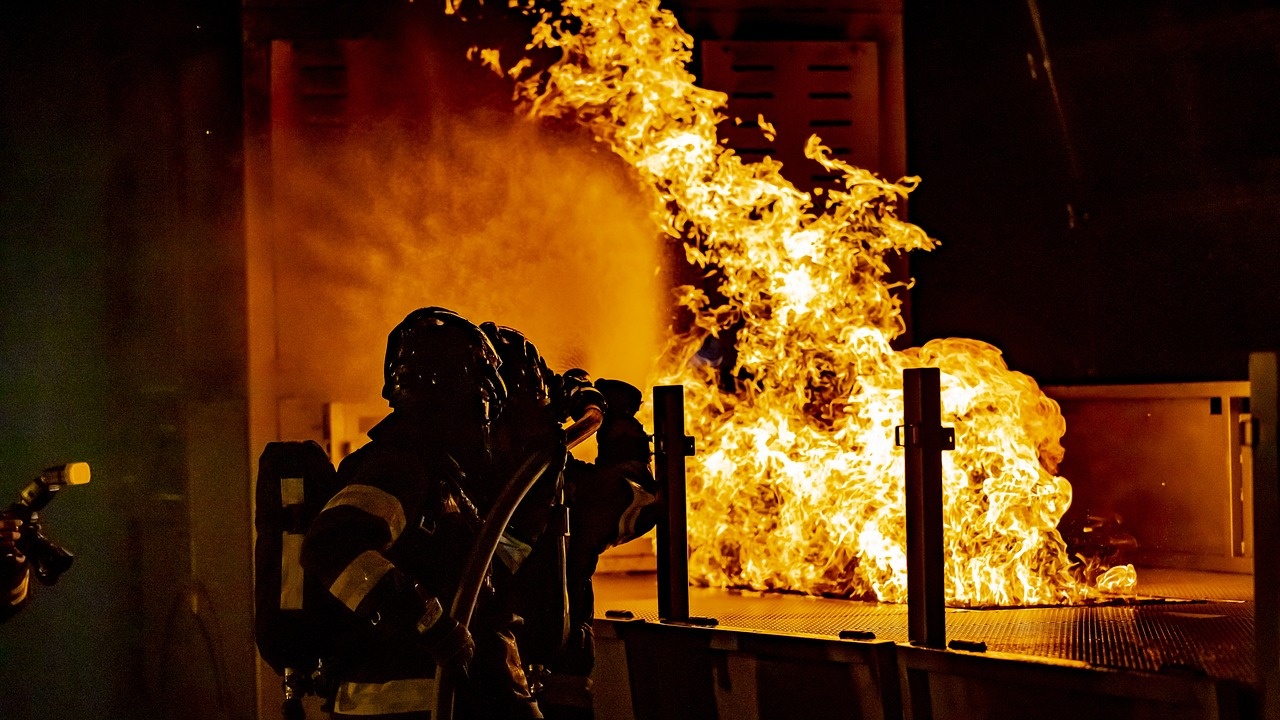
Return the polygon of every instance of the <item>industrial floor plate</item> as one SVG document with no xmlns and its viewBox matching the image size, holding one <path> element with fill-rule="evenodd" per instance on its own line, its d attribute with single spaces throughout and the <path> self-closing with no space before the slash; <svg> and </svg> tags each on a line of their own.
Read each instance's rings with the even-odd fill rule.
<svg viewBox="0 0 1280 720">
<path fill-rule="evenodd" d="M 1254 611 L 1251 576 L 1184 571 L 1140 569 L 1138 591 L 1142 596 L 1168 598 L 1182 601 L 1120 605 L 981 610 L 947 609 L 947 638 L 983 642 L 989 651 L 1045 658 L 1079 661 L 1102 667 L 1153 672 L 1184 672 L 1250 683 L 1254 678 Z M 907 606 L 782 594 L 746 592 L 690 587 L 690 611 L 692 615 L 715 618 L 719 626 L 788 635 L 837 636 L 844 630 L 872 632 L 878 640 L 907 641 Z M 608 610 L 623 610 L 650 621 L 657 621 L 656 580 L 651 575 L 605 575 L 595 578 L 597 617 L 604 617 Z"/>
</svg>

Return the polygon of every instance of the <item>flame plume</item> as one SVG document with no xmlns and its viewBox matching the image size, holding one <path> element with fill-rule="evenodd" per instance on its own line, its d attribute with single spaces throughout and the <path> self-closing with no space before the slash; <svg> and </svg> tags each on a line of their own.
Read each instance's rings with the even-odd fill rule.
<svg viewBox="0 0 1280 720">
<path fill-rule="evenodd" d="M 693 331 L 672 341 L 659 383 L 684 383 L 692 432 L 704 450 L 690 465 L 689 524 L 692 576 L 703 584 L 903 601 L 907 594 L 902 455 L 892 438 L 902 414 L 902 369 L 927 366 L 941 369 L 944 422 L 955 427 L 956 450 L 943 456 L 947 598 L 954 605 L 1073 603 L 1098 596 L 1099 589 L 1074 580 L 1065 544 L 1055 527 L 1072 500 L 1069 483 L 1055 474 L 1065 425 L 1057 405 L 1026 375 L 1009 370 L 997 348 L 975 340 L 945 339 L 900 353 L 889 345 L 904 329 L 898 300 L 892 295 L 886 255 L 935 246 L 923 230 L 896 217 L 897 206 L 918 183 L 916 177 L 890 182 L 834 158 L 815 135 L 807 144 L 806 155 L 843 179 L 844 189 L 828 192 L 822 209 L 782 176 L 777 162 L 746 163 L 716 138 L 727 96 L 697 86 L 688 70 L 693 40 L 655 0 L 564 0 L 557 11 L 523 8 L 539 18 L 528 49 L 559 51 L 559 61 L 517 84 L 517 93 L 533 116 L 574 118 L 633 167 L 654 196 L 653 219 L 666 234 L 684 241 L 688 261 L 714 272 L 721 301 L 692 286 L 679 290 L 679 302 L 693 314 Z M 716 347 L 736 348 L 735 388 L 723 389 Z M 1103 576 L 1110 590 L 1133 590 L 1131 566 Z"/>
</svg>

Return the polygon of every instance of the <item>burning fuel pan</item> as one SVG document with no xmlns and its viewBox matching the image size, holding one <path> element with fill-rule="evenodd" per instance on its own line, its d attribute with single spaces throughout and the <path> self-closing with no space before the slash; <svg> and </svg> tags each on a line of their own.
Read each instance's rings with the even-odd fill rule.
<svg viewBox="0 0 1280 720">
<path fill-rule="evenodd" d="M 940 510 L 938 453 L 950 449 L 946 431 L 938 426 L 937 387 L 925 371 L 904 371 L 905 425 L 920 436 L 906 446 L 919 457 L 906 463 L 908 591 L 906 605 L 687 587 L 683 458 L 693 450 L 684 429 L 679 387 L 654 389 L 655 471 L 673 491 L 657 533 L 658 573 L 638 579 L 599 578 L 597 585 L 597 718 L 797 718 L 801 717 L 952 718 L 1233 718 L 1258 716 L 1255 646 L 1258 636 L 1253 576 L 1186 569 L 1143 569 L 1134 600 L 1094 604 L 978 609 L 944 608 L 943 563 Z M 918 591 L 910 590 L 913 567 Z"/>
<path fill-rule="evenodd" d="M 1147 672 L 1176 669 L 1227 680 L 1250 682 L 1254 679 L 1252 578 L 1248 576 L 1178 570 L 1142 569 L 1139 586 L 1145 600 L 1126 605 L 1075 606 L 973 610 L 952 608 L 947 610 L 947 637 L 966 643 L 983 643 L 987 651 L 1047 659 L 1083 662 L 1093 666 Z M 907 642 L 907 605 L 818 598 L 796 595 L 690 588 L 690 609 L 693 616 L 714 618 L 717 626 L 780 634 L 839 638 L 842 632 L 872 633 L 874 638 L 852 638 Z M 658 616 L 652 576 L 609 576 L 596 578 L 597 618 L 627 610 L 635 618 L 656 623 Z"/>
<path fill-rule="evenodd" d="M 691 623 L 660 624 L 652 575 L 604 576 L 596 580 L 597 634 L 601 642 L 597 674 L 597 717 L 643 718 L 654 717 L 788 718 L 793 717 L 1147 717 L 1251 717 L 1233 710 L 1244 689 L 1254 681 L 1254 606 L 1249 576 L 1192 571 L 1144 569 L 1139 576 L 1143 601 L 1128 605 L 1076 606 L 946 611 L 948 652 L 909 646 L 907 606 L 782 594 L 690 588 Z M 678 707 L 650 696 L 655 686 L 667 689 L 687 695 Z M 1022 708 L 1045 698 L 1055 698 L 1050 707 Z M 779 691 L 792 699 L 789 703 L 766 697 Z M 923 715 L 922 703 L 936 707 L 932 715 Z"/>
</svg>

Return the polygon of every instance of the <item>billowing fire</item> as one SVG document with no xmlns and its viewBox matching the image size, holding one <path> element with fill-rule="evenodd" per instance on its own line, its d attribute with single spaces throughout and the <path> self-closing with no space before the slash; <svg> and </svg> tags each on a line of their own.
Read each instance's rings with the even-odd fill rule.
<svg viewBox="0 0 1280 720">
<path fill-rule="evenodd" d="M 944 422 L 955 427 L 956 449 L 943 457 L 948 601 L 960 605 L 1077 603 L 1105 592 L 1132 592 L 1137 580 L 1131 566 L 1112 568 L 1093 584 L 1079 581 L 1056 526 L 1071 501 L 1071 486 L 1056 473 L 1065 425 L 1056 403 L 1044 395 L 1031 377 L 1009 370 L 997 348 L 971 339 L 941 339 L 901 353 L 889 345 L 904 329 L 899 306 L 888 281 L 888 254 L 934 247 L 922 229 L 898 219 L 896 210 L 918 179 L 890 182 L 833 158 L 817 137 L 810 138 L 805 154 L 844 179 L 844 188 L 817 197 L 794 188 L 774 162 L 746 163 L 716 137 L 726 96 L 697 86 L 687 68 L 693 42 L 657 0 L 564 0 L 558 13 L 541 10 L 529 48 L 559 50 L 561 59 L 543 72 L 519 80 L 518 92 L 534 116 L 574 117 L 634 168 L 653 193 L 654 220 L 663 231 L 684 241 L 688 260 L 713 272 L 721 299 L 687 286 L 678 301 L 694 315 L 693 331 L 672 341 L 658 384 L 684 383 L 691 431 L 702 450 L 690 468 L 689 519 L 692 576 L 709 585 L 905 600 L 906 582 L 902 451 L 894 445 L 894 426 L 902 421 L 902 369 L 927 366 L 941 369 Z M 718 366 L 724 348 L 737 350 L 731 373 Z M 506 72 L 517 77 L 530 66 L 522 61 Z M 501 71 L 498 58 L 489 54 L 484 60 Z"/>
</svg>

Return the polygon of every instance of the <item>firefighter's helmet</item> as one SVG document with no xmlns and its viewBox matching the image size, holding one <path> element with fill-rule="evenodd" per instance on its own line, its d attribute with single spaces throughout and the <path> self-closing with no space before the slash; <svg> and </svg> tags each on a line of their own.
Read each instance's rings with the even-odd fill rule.
<svg viewBox="0 0 1280 720">
<path fill-rule="evenodd" d="M 479 326 L 493 343 L 502 361 L 501 374 L 511 397 L 519 396 L 540 405 L 545 405 L 550 402 L 548 384 L 553 375 L 539 351 L 525 335 L 516 329 L 486 321 Z"/>
<path fill-rule="evenodd" d="M 491 340 L 479 327 L 455 312 L 439 307 L 428 307 L 413 311 L 389 333 L 384 369 L 383 397 L 396 409 L 413 409 L 434 413 L 460 413 L 466 416 L 478 410 L 484 423 L 492 422 L 501 412 L 508 395 L 500 372 L 501 360 Z"/>
</svg>

